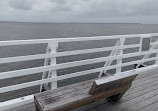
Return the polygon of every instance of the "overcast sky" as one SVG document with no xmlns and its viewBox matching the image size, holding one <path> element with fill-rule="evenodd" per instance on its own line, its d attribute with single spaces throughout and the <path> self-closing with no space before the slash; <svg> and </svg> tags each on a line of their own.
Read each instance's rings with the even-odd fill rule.
<svg viewBox="0 0 158 111">
<path fill-rule="evenodd" d="M 0 21 L 8 21 L 29 22 L 85 22 L 114 23 L 150 23 L 155 24 L 153 23 L 158 23 L 158 0 L 0 0 Z"/>
</svg>

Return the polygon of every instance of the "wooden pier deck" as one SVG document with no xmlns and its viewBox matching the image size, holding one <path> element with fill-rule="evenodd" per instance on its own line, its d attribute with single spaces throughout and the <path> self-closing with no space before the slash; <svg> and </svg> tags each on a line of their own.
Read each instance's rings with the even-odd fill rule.
<svg viewBox="0 0 158 111">
<path fill-rule="evenodd" d="M 143 74 L 139 74 L 135 80 L 134 81 L 132 86 L 126 93 L 120 101 L 112 103 L 107 101 L 106 99 L 104 100 L 98 101 L 85 106 L 79 108 L 72 111 L 157 111 L 158 109 L 158 69 L 156 70 L 149 71 Z M 34 103 L 33 103 L 7 110 L 8 111 L 35 111 Z"/>
</svg>

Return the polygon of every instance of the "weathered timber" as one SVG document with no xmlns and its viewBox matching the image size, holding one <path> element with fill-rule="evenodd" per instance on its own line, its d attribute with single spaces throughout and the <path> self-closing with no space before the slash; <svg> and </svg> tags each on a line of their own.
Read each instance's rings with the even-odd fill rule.
<svg viewBox="0 0 158 111">
<path fill-rule="evenodd" d="M 95 80 L 85 81 L 80 83 L 67 86 L 60 88 L 60 91 L 59 89 L 55 89 L 51 91 L 42 92 L 42 93 L 35 94 L 35 100 L 36 110 L 39 111 L 67 111 L 83 106 L 93 102 L 96 101 L 106 98 L 108 98 L 108 100 L 113 101 L 119 100 L 127 90 L 131 87 L 132 83 L 132 81 L 136 78 L 137 74 L 135 75 L 123 77 L 119 76 L 119 78 L 115 77 L 115 79 L 110 79 L 114 77 L 114 76 L 103 77 L 94 81 Z"/>
<path fill-rule="evenodd" d="M 116 74 L 115 78 L 112 76 L 108 77 L 104 77 L 100 79 L 95 80 L 89 92 L 90 94 L 95 95 L 95 94 L 103 92 L 108 90 L 112 88 L 116 88 L 124 85 L 132 83 L 132 81 L 136 78 L 137 74 L 129 76 L 123 77 L 125 76 L 120 77 L 122 76 L 117 76 Z"/>
<path fill-rule="evenodd" d="M 96 95 L 92 95 L 88 94 L 89 90 L 89 88 L 85 89 L 86 90 L 81 90 L 77 92 L 73 93 L 70 93 L 68 99 L 66 96 L 67 96 L 69 95 L 60 96 L 53 98 L 50 99 L 53 100 L 54 98 L 54 103 L 52 100 L 52 104 L 50 101 L 49 103 L 49 99 L 44 102 L 40 101 L 37 100 L 39 99 L 35 97 L 35 104 L 37 108 L 37 111 L 69 111 L 76 108 L 86 105 L 92 102 L 94 102 L 98 100 L 100 100 L 104 98 L 112 96 L 113 94 L 117 94 L 123 92 L 125 92 L 131 85 L 132 84 L 127 84 L 129 85 L 119 87 L 117 88 L 118 89 L 114 88 L 105 92 L 100 93 Z M 61 97 L 66 97 L 64 98 Z"/>
</svg>

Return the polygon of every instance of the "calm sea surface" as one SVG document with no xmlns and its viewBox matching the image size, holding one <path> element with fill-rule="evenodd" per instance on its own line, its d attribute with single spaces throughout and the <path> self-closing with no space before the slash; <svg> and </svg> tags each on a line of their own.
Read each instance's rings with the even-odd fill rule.
<svg viewBox="0 0 158 111">
<path fill-rule="evenodd" d="M 147 33 L 158 33 L 158 25 L 152 25 L 132 24 L 84 24 L 74 23 L 68 24 L 60 23 L 62 24 L 56 23 L 57 24 L 50 23 L 52 24 L 44 23 L 10 23 L 0 22 L 0 41 L 13 40 L 41 39 L 54 38 L 78 37 L 97 36 L 128 34 Z M 8 47 L 0 47 L 0 57 L 22 56 L 23 55 L 38 54 L 45 53 L 46 45 L 42 44 L 44 45 L 28 45 Z M 58 51 L 62 51 L 80 49 L 90 48 L 95 47 L 99 47 L 110 46 L 114 45 L 116 41 L 109 40 L 107 41 L 101 41 L 81 42 L 77 42 L 64 44 L 64 43 L 59 44 L 59 48 Z M 28 61 L 15 63 L 5 64 L 1 64 L 0 67 L 0 72 L 10 71 L 15 70 L 28 68 L 42 66 L 44 61 L 45 60 L 36 60 L 34 61 Z M 3 101 L 38 92 L 39 90 L 39 86 L 35 86 L 30 88 L 24 89 L 18 91 L 14 91 L 2 94 L 0 94 L 0 101 Z M 0 80 L 0 87 L 17 84 L 19 83 L 32 81 L 34 80 L 41 79 L 41 72 L 40 74 L 36 74 L 28 76 L 24 76 L 10 79 L 2 80 Z M 98 57 L 108 56 L 110 52 L 104 52 L 100 53 L 88 54 L 83 55 L 57 58 L 57 63 L 61 63 L 84 59 L 89 59 L 93 58 Z M 74 72 L 98 67 L 103 66 L 104 62 L 99 64 L 94 64 L 91 66 L 84 66 L 71 68 L 60 70 L 58 71 L 58 75 L 61 75 Z M 97 77 L 98 74 L 92 74 L 91 76 L 89 75 L 82 77 L 75 78 L 70 80 L 59 81 L 58 87 L 65 85 L 66 84 L 70 84 L 76 82 L 76 80 L 80 80 L 80 81 Z M 139 40 L 131 40 L 126 40 L 126 44 L 135 43 L 139 43 Z M 138 49 L 134 49 L 130 50 L 125 50 L 124 52 L 126 53 L 132 51 L 130 52 L 138 51 Z M 127 60 L 137 59 L 135 58 L 131 58 Z M 114 63 L 112 64 L 115 64 L 115 60 Z"/>
</svg>

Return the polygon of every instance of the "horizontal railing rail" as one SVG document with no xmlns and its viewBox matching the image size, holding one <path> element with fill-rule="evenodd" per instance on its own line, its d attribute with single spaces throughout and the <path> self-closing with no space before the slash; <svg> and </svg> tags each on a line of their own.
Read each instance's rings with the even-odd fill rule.
<svg viewBox="0 0 158 111">
<path fill-rule="evenodd" d="M 81 37 L 65 38 L 59 38 L 45 39 L 41 39 L 25 40 L 16 40 L 4 41 L 0 41 L 0 46 L 7 46 L 16 45 L 20 45 L 35 44 L 41 44 L 48 43 L 52 41 L 59 42 L 68 42 L 81 41 L 85 41 L 100 40 L 114 39 L 118 39 L 123 37 L 126 38 L 134 38 L 141 37 L 142 34 L 133 34 L 129 35 L 119 35 L 107 36 L 103 36 L 87 37 Z M 158 33 L 152 33 L 149 35 L 154 36 L 158 36 Z"/>
<path fill-rule="evenodd" d="M 151 38 L 154 37 L 158 37 L 158 33 L 154 33 L 150 34 L 139 34 L 123 35 L 105 36 L 89 37 L 67 38 L 59 38 L 47 39 L 25 40 L 1 41 L 0 42 L 0 46 L 6 46 L 36 44 L 47 44 L 47 50 L 45 54 L 39 54 L 29 55 L 1 58 L 0 59 L 0 64 L 4 64 L 8 63 L 26 61 L 42 59 L 46 59 L 45 60 L 44 66 L 27 68 L 28 69 L 22 69 L 4 72 L 0 72 L 0 81 L 6 79 L 12 79 L 10 78 L 25 76 L 34 74 L 43 73 L 43 77 L 39 80 L 35 80 L 30 82 L 26 82 L 8 86 L 4 86 L 0 88 L 0 94 L 4 93 L 34 86 L 41 85 L 41 88 L 43 88 L 43 85 L 47 86 L 49 84 L 47 83 L 52 83 L 51 87 L 56 88 L 57 88 L 57 82 L 61 80 L 68 79 L 94 73 L 104 72 L 111 69 L 116 69 L 116 73 L 114 74 L 123 74 L 130 71 L 134 71 L 135 73 L 139 73 L 138 69 L 130 70 L 123 72 L 122 69 L 123 67 L 132 65 L 137 64 L 141 64 L 145 62 L 156 61 L 158 61 L 158 50 L 156 46 L 153 50 L 149 49 L 145 51 L 142 50 L 143 45 L 142 40 L 143 42 L 144 38 L 150 38 L 150 44 L 145 44 L 150 46 L 151 48 L 153 45 L 157 46 L 158 42 L 151 42 Z M 70 51 L 57 52 L 58 44 L 64 42 L 88 41 L 98 41 L 107 40 L 109 39 L 114 40 L 119 43 L 120 41 L 120 45 L 115 46 L 95 48 L 81 49 Z M 106 52 L 107 51 L 115 52 L 111 56 L 101 57 L 95 57 L 92 59 L 88 59 L 75 60 L 71 62 L 66 62 L 57 64 L 56 62 L 56 58 L 58 57 L 73 56 L 77 55 L 90 54 L 102 52 Z M 105 63 L 107 62 L 111 63 L 110 64 L 99 67 L 91 69 L 88 69 L 71 73 L 66 73 L 63 75 L 57 75 L 57 70 L 76 67 L 81 66 L 87 65 L 91 65 L 97 63 Z M 149 56 L 143 59 L 143 58 L 130 61 L 124 62 L 123 63 L 123 59 L 127 59 L 131 57 L 134 57 L 150 55 L 152 54 L 157 54 L 154 56 L 149 58 Z M 125 42 L 127 38 L 139 38 L 140 42 L 136 44 L 136 43 L 124 45 L 124 41 Z M 123 54 L 124 50 L 130 49 L 133 48 L 138 48 L 139 50 L 135 52 L 129 53 L 124 53 Z M 111 64 L 114 60 L 117 60 L 116 64 Z M 156 63 L 152 65 L 155 68 L 158 64 L 155 62 Z M 41 92 L 43 90 L 41 89 L 40 89 Z M 151 67 L 151 66 L 147 66 L 147 67 Z M 54 85 L 55 87 L 52 86 Z"/>
<path fill-rule="evenodd" d="M 122 46 L 108 47 L 99 48 L 89 49 L 82 50 L 70 51 L 63 52 L 53 53 L 43 54 L 29 55 L 25 56 L 13 57 L 4 58 L 0 58 L 0 62 L 1 64 L 4 63 L 16 62 L 25 61 L 31 60 L 42 59 L 46 58 L 59 57 L 74 55 L 85 54 L 97 52 L 107 51 L 119 49 L 133 48 L 140 47 L 140 44 L 134 44 L 132 45 L 126 45 Z"/>
<path fill-rule="evenodd" d="M 25 69 L 12 71 L 4 72 L 0 73 L 0 81 L 1 79 L 5 79 L 9 78 L 22 76 L 32 74 L 34 74 L 47 71 L 53 70 L 57 70 L 67 68 L 79 66 L 84 65 L 92 64 L 102 62 L 104 62 L 108 60 L 113 60 L 127 58 L 132 57 L 139 56 L 147 54 L 157 53 L 158 51 L 158 49 L 156 50 L 147 51 L 143 52 L 139 53 L 140 52 L 134 53 L 124 54 L 123 56 L 121 55 L 111 56 L 107 57 L 103 57 L 92 59 L 83 60 L 72 62 L 63 63 L 54 65 L 44 66 L 32 68 Z M 144 62 L 151 61 L 151 59 L 154 60 L 158 59 L 155 57 L 151 58 L 150 58 L 142 60 L 136 60 L 136 63 L 132 61 L 133 62 L 128 62 L 128 65 L 136 64 L 138 61 L 138 63 L 140 62 Z M 126 66 L 124 65 L 122 65 L 127 63 L 122 63 L 121 66 Z M 117 68 L 115 67 L 109 66 L 112 68 L 110 69 Z M 121 65 L 116 65 L 119 66 Z"/>
</svg>

